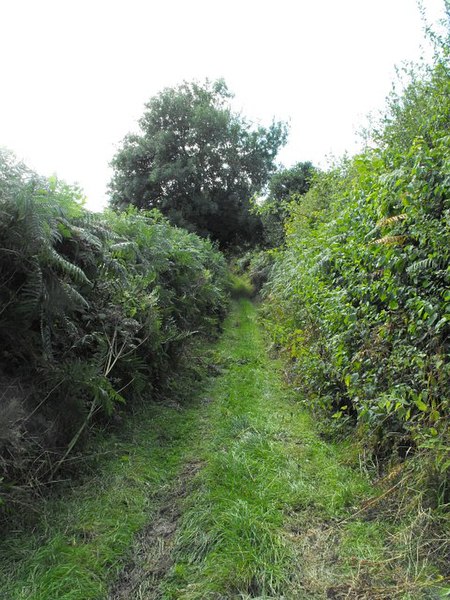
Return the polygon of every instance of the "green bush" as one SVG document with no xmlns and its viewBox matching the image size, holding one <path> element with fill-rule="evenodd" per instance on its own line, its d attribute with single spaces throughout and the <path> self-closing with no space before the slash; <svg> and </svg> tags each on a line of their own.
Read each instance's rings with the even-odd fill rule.
<svg viewBox="0 0 450 600">
<path fill-rule="evenodd" d="M 263 286 L 268 280 L 271 268 L 274 262 L 274 257 L 278 250 L 260 250 L 256 249 L 251 251 L 247 251 L 236 260 L 234 264 L 235 271 L 249 280 L 253 290 L 251 295 L 259 294 Z"/>
<path fill-rule="evenodd" d="M 317 175 L 313 186 L 292 212 L 287 229 L 287 249 L 278 253 L 271 279 L 265 290 L 268 325 L 276 343 L 288 349 L 298 378 L 309 391 L 314 402 L 332 413 L 335 419 L 355 423 L 367 446 L 380 457 L 405 456 L 420 448 L 431 450 L 439 484 L 444 487 L 448 469 L 448 428 L 450 369 L 450 265 L 450 78 L 448 52 L 445 47 L 427 72 L 416 73 L 402 95 L 392 97 L 389 111 L 375 134 L 378 146 Z"/>
<path fill-rule="evenodd" d="M 3 496 L 26 481 L 34 485 L 52 478 L 70 451 L 85 438 L 91 423 L 107 422 L 119 406 L 141 397 L 152 398 L 151 390 L 160 385 L 175 368 L 189 338 L 195 335 L 212 333 L 223 318 L 228 299 L 226 262 L 213 244 L 181 229 L 173 227 L 156 211 L 146 213 L 133 209 L 119 215 L 110 210 L 98 216 L 84 210 L 80 191 L 55 179 L 47 180 L 34 174 L 7 152 L 0 154 L 0 324 L 0 377 L 2 409 L 0 419 L 0 465 L 3 477 Z"/>
</svg>

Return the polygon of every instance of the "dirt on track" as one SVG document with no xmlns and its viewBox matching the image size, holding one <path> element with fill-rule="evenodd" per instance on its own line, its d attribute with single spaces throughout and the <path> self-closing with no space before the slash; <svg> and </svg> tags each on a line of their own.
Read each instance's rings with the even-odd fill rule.
<svg viewBox="0 0 450 600">
<path fill-rule="evenodd" d="M 203 465 L 200 461 L 192 461 L 185 465 L 173 486 L 157 495 L 157 503 L 159 507 L 151 520 L 136 538 L 132 555 L 128 563 L 122 571 L 108 595 L 108 600 L 156 600 L 160 597 L 159 584 L 169 571 L 173 563 L 172 553 L 177 530 L 183 510 L 182 504 L 185 497 L 190 493 L 193 480 Z"/>
</svg>

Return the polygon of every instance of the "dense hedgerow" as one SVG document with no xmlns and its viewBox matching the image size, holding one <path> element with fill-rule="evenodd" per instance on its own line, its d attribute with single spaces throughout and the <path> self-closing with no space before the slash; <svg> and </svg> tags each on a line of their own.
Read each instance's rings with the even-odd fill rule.
<svg viewBox="0 0 450 600">
<path fill-rule="evenodd" d="M 16 161 L 9 152 L 1 152 L 0 160 L 0 467 L 3 480 L 1 495 L 8 495 L 18 485 L 51 479 L 73 447 L 81 442 L 92 422 L 104 422 L 110 418 L 117 407 L 141 397 L 152 397 L 151 392 L 175 369 L 185 341 L 194 335 L 212 333 L 224 315 L 227 302 L 227 270 L 223 257 L 210 242 L 171 225 L 156 211 L 145 213 L 135 209 L 120 214 L 110 211 L 96 216 L 83 209 L 79 191 L 59 181 L 41 178 Z"/>
<path fill-rule="evenodd" d="M 430 449 L 434 467 L 429 473 L 444 491 L 449 462 L 448 428 L 450 373 L 450 71 L 448 50 L 444 49 L 426 72 L 416 73 L 402 95 L 392 97 L 389 112 L 374 137 L 378 146 L 317 176 L 313 186 L 300 203 L 294 206 L 287 228 L 287 249 L 278 251 L 270 282 L 266 289 L 268 323 L 275 342 L 289 349 L 298 376 L 314 401 L 333 413 L 335 418 L 356 422 L 363 440 L 379 456 L 412 454 L 418 447 Z"/>
</svg>

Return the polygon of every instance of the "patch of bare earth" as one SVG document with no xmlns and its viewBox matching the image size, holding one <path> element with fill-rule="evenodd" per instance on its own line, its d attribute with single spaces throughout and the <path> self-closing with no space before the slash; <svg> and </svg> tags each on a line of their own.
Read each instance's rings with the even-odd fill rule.
<svg viewBox="0 0 450 600">
<path fill-rule="evenodd" d="M 192 461 L 185 466 L 176 481 L 166 493 L 161 493 L 158 502 L 159 507 L 155 513 L 153 519 L 140 533 L 136 539 L 131 559 L 125 567 L 108 595 L 108 600 L 156 600 L 160 598 L 159 585 L 172 566 L 173 562 L 172 554 L 177 530 L 182 512 L 182 501 L 188 495 L 191 488 L 191 483 L 202 466 L 201 462 Z"/>
</svg>

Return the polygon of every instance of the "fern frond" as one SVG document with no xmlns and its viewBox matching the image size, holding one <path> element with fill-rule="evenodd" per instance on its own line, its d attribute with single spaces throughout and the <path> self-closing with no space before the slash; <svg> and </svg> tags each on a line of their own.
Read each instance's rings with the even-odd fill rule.
<svg viewBox="0 0 450 600">
<path fill-rule="evenodd" d="M 117 403 L 125 404 L 125 398 L 118 392 L 114 388 L 110 382 L 106 377 L 98 377 L 91 385 L 92 389 L 97 405 L 103 409 L 108 416 L 111 416 Z"/>
<path fill-rule="evenodd" d="M 91 283 L 81 268 L 62 257 L 53 247 L 47 248 L 45 253 L 50 263 L 56 266 L 63 274 L 68 275 L 71 279 L 77 283 L 82 284 L 86 284 L 90 285 Z"/>
<path fill-rule="evenodd" d="M 395 235 L 391 236 L 387 235 L 383 237 L 373 241 L 374 244 L 388 246 L 403 246 L 406 242 L 409 236 L 403 235 Z"/>
<path fill-rule="evenodd" d="M 110 252 L 114 255 L 122 256 L 125 253 L 130 254 L 130 252 L 136 257 L 138 257 L 140 253 L 139 254 L 139 249 L 138 245 L 134 242 L 130 240 L 126 240 L 124 241 L 120 241 L 113 244 L 109 247 Z"/>
<path fill-rule="evenodd" d="M 121 280 L 126 281 L 129 276 L 130 272 L 130 268 L 126 269 L 121 263 L 121 262 L 114 258 L 106 256 L 104 256 L 102 262 L 99 266 L 99 270 L 102 272 L 108 272 L 114 275 L 120 276 Z"/>
<path fill-rule="evenodd" d="M 394 215 L 389 217 L 385 217 L 379 220 L 376 225 L 379 228 L 389 226 L 404 220 L 407 218 L 407 215 L 404 213 L 396 215 Z"/>
<path fill-rule="evenodd" d="M 125 240 L 125 241 L 116 242 L 110 246 L 110 250 L 113 251 L 121 250 L 131 248 L 134 250 L 138 248 L 135 242 L 129 240 Z"/>
<path fill-rule="evenodd" d="M 17 313 L 22 315 L 26 318 L 31 318 L 42 301 L 44 286 L 42 270 L 36 260 L 33 265 L 33 270 L 28 275 L 27 281 L 21 289 L 18 295 L 16 309 Z"/>
<path fill-rule="evenodd" d="M 90 308 L 89 302 L 72 286 L 66 282 L 61 282 L 61 286 L 68 297 L 76 307 L 82 307 L 88 309 Z"/>
<path fill-rule="evenodd" d="M 43 312 L 41 312 L 40 326 L 41 338 L 43 348 L 43 352 L 47 359 L 52 359 L 53 357 L 52 345 L 51 338 L 51 333 L 50 328 L 46 322 L 45 317 Z"/>
<path fill-rule="evenodd" d="M 407 272 L 411 274 L 424 271 L 431 271 L 435 272 L 439 270 L 440 264 L 439 266 L 439 261 L 433 258 L 425 258 L 427 259 L 418 260 L 406 268 Z"/>
<path fill-rule="evenodd" d="M 76 238 L 90 246 L 99 252 L 102 248 L 102 242 L 98 237 L 88 230 L 84 228 L 76 226 L 71 223 L 71 229 Z"/>
<path fill-rule="evenodd" d="M 66 316 L 63 316 L 63 321 L 66 329 L 72 336 L 76 336 L 79 337 L 78 334 L 78 330 L 74 322 Z"/>
<path fill-rule="evenodd" d="M 103 241 L 114 239 L 117 238 L 115 234 L 112 230 L 103 220 L 103 218 L 96 215 L 92 213 L 86 212 L 82 217 L 77 219 L 76 224 L 85 231 L 89 230 L 91 234 L 95 236 L 99 239 Z"/>
</svg>

